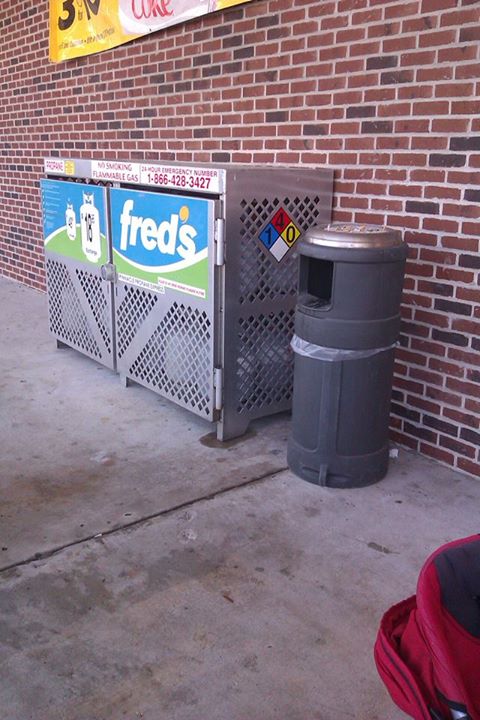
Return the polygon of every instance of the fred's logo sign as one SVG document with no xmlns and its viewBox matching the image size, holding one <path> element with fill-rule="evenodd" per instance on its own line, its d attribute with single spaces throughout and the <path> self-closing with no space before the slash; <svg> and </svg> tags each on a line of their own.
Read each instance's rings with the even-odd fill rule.
<svg viewBox="0 0 480 720">
<path fill-rule="evenodd" d="M 133 214 L 134 210 L 134 199 L 127 199 L 124 203 L 122 212 L 120 216 L 121 231 L 120 242 L 120 250 L 127 254 L 130 247 L 136 247 L 138 238 L 144 249 L 150 252 L 158 251 L 161 255 L 179 256 L 183 261 L 194 257 L 196 253 L 195 239 L 198 235 L 197 231 L 193 226 L 185 223 L 189 217 L 189 209 L 186 204 L 181 207 L 178 214 L 171 214 L 169 218 L 161 221 L 158 225 L 156 219 L 149 217 L 144 217 Z"/>
<path fill-rule="evenodd" d="M 113 249 L 131 266 L 149 272 L 156 272 L 179 270 L 194 265 L 208 256 L 208 204 L 205 200 L 148 192 L 111 189 L 111 214 Z"/>
</svg>

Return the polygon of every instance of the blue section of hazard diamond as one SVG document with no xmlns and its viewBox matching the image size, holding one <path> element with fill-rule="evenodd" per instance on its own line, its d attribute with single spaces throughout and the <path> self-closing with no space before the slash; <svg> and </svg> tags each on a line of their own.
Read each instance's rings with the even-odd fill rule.
<svg viewBox="0 0 480 720">
<path fill-rule="evenodd" d="M 266 226 L 259 236 L 260 241 L 262 242 L 267 249 L 270 249 L 279 237 L 279 234 L 271 222 L 270 224 Z"/>
</svg>

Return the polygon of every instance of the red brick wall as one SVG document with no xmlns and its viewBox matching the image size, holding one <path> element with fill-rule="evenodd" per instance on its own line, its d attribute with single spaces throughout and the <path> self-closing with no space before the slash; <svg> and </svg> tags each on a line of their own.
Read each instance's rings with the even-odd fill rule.
<svg viewBox="0 0 480 720">
<path fill-rule="evenodd" d="M 0 3 L 1 48 L 0 169 L 0 272 L 41 289 L 44 282 L 41 244 L 38 184 L 44 155 L 57 155 L 258 163 L 329 165 L 336 169 L 335 214 L 340 219 L 384 223 L 404 229 L 410 248 L 403 309 L 404 323 L 396 370 L 392 424 L 393 439 L 473 475 L 479 475 L 480 370 L 479 241 L 480 222 L 480 3 L 469 0 L 326 0 L 259 0 L 143 39 L 99 55 L 55 65 L 48 62 L 46 1 L 13 0 Z"/>
</svg>

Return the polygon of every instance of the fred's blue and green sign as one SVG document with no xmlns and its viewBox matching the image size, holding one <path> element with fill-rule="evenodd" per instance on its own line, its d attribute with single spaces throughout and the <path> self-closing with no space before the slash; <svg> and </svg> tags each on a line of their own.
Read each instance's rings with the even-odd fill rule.
<svg viewBox="0 0 480 720">
<path fill-rule="evenodd" d="M 209 239 L 212 232 L 212 201 L 197 198 L 113 188 L 108 190 L 110 198 L 110 223 L 112 242 L 112 261 L 116 267 L 118 280 L 164 294 L 167 288 L 204 299 L 208 296 L 209 273 L 208 256 Z M 110 261 L 106 227 L 106 190 L 100 186 L 53 180 L 41 180 L 45 250 L 88 265 L 100 266 Z"/>
<path fill-rule="evenodd" d="M 100 266 L 108 261 L 108 249 L 106 236 L 105 194 L 102 187 L 78 183 L 50 180 L 41 180 L 43 216 L 44 240 L 46 250 L 87 264 Z"/>
<path fill-rule="evenodd" d="M 211 201 L 195 198 L 123 189 L 110 189 L 110 198 L 113 259 L 120 280 L 159 292 L 165 292 L 166 288 L 190 294 L 200 298 L 206 298 L 208 294 L 208 250 L 210 227 Z"/>
</svg>

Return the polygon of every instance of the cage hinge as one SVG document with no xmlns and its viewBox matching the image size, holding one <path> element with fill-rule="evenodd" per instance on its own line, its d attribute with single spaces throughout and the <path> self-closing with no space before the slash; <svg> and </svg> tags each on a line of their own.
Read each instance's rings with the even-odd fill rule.
<svg viewBox="0 0 480 720">
<path fill-rule="evenodd" d="M 225 261 L 225 239 L 224 235 L 225 225 L 225 220 L 222 218 L 217 218 L 215 221 L 215 265 L 220 266 L 224 265 Z"/>
<path fill-rule="evenodd" d="M 214 368 L 214 409 L 217 411 L 221 411 L 223 408 L 223 368 Z"/>
</svg>

